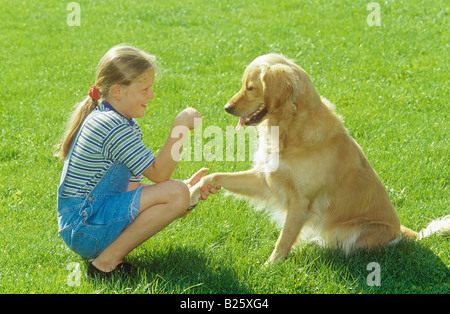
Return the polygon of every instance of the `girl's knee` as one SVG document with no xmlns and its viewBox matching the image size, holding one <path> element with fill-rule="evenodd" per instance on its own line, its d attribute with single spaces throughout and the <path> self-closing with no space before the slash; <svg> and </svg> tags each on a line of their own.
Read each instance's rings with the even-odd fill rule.
<svg viewBox="0 0 450 314">
<path fill-rule="evenodd" d="M 171 190 L 174 196 L 176 195 L 177 196 L 181 199 L 183 199 L 185 200 L 190 198 L 189 188 L 187 186 L 184 182 L 179 180 L 174 179 L 170 181 L 171 183 Z"/>
<path fill-rule="evenodd" d="M 159 183 L 147 185 L 142 189 L 141 196 L 141 201 L 144 201 L 147 208 L 156 204 L 164 203 L 168 203 L 177 200 L 182 203 L 185 202 L 189 203 L 190 193 L 188 188 L 184 182 L 177 180 L 170 180 Z"/>
<path fill-rule="evenodd" d="M 185 215 L 187 210 L 190 205 L 190 193 L 188 187 L 181 180 L 169 180 L 151 186 L 145 187 L 142 191 L 140 203 L 140 209 L 144 210 L 158 204 L 164 204 L 168 205 L 168 208 L 175 217 L 181 217 Z"/>
<path fill-rule="evenodd" d="M 171 202 L 173 202 L 175 207 L 180 209 L 180 214 L 184 215 L 187 209 L 190 205 L 190 194 L 189 189 L 184 182 L 183 182 L 179 180 L 170 180 L 170 185 L 171 183 L 170 190 L 171 198 Z"/>
</svg>

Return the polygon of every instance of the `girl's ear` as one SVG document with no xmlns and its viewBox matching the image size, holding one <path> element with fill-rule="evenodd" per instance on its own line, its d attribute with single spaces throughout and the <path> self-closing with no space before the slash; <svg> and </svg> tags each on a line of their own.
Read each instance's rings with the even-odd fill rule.
<svg viewBox="0 0 450 314">
<path fill-rule="evenodd" d="M 121 99 L 121 95 L 122 89 L 120 84 L 115 84 L 111 86 L 110 93 L 111 95 L 115 100 L 120 101 Z"/>
</svg>

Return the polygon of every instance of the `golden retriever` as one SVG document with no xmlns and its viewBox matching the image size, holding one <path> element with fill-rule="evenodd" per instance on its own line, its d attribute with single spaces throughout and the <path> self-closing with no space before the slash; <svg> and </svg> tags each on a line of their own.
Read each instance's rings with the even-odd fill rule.
<svg viewBox="0 0 450 314">
<path fill-rule="evenodd" d="M 243 125 L 258 125 L 260 144 L 252 170 L 233 173 L 214 173 L 205 177 L 191 189 L 191 204 L 197 204 L 200 198 L 199 186 L 221 186 L 232 193 L 264 203 L 269 207 L 278 208 L 285 216 L 283 228 L 268 262 L 273 262 L 286 257 L 299 236 L 312 238 L 330 246 L 341 248 L 347 253 L 360 248 L 372 249 L 397 241 L 403 236 L 417 238 L 419 234 L 401 225 L 385 188 L 359 146 L 346 130 L 340 118 L 334 111 L 331 104 L 319 95 L 306 72 L 290 60 L 280 55 L 270 54 L 256 58 L 246 69 L 243 76 L 241 90 L 231 98 L 225 106 L 227 112 L 240 118 L 237 127 L 238 132 Z M 437 229 L 450 229 L 450 214 L 440 221 Z M 274 158 L 278 158 L 278 167 L 268 171 L 268 166 Z M 273 138 L 273 133 L 268 128 L 278 127 L 278 138 Z M 420 235 L 425 236 L 434 231 L 427 230 Z"/>
</svg>

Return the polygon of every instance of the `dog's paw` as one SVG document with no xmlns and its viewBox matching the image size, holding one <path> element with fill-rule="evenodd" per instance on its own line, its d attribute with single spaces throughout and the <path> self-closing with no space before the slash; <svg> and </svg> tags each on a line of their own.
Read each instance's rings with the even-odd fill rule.
<svg viewBox="0 0 450 314">
<path fill-rule="evenodd" d="M 201 181 L 197 183 L 197 184 L 190 188 L 190 206 L 188 210 L 191 210 L 200 202 L 201 198 L 200 187 L 202 186 Z"/>
<path fill-rule="evenodd" d="M 262 266 L 267 267 L 274 264 L 279 263 L 285 260 L 287 254 L 283 254 L 279 252 L 275 251 L 274 251 L 269 258 L 264 264 L 264 265 Z"/>
<path fill-rule="evenodd" d="M 277 260 L 274 260 L 270 258 L 263 264 L 263 268 L 266 268 L 271 266 L 277 262 Z"/>
</svg>

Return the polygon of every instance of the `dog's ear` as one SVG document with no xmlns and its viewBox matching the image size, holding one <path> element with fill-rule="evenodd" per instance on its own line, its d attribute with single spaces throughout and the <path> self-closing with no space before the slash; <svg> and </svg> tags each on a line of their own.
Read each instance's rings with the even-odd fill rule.
<svg viewBox="0 0 450 314">
<path fill-rule="evenodd" d="M 261 80 L 263 85 L 264 95 L 264 102 L 267 110 L 271 113 L 287 101 L 293 94 L 296 88 L 296 79 L 294 71 L 290 66 L 283 64 L 275 64 L 275 65 L 263 67 L 261 71 Z"/>
</svg>

